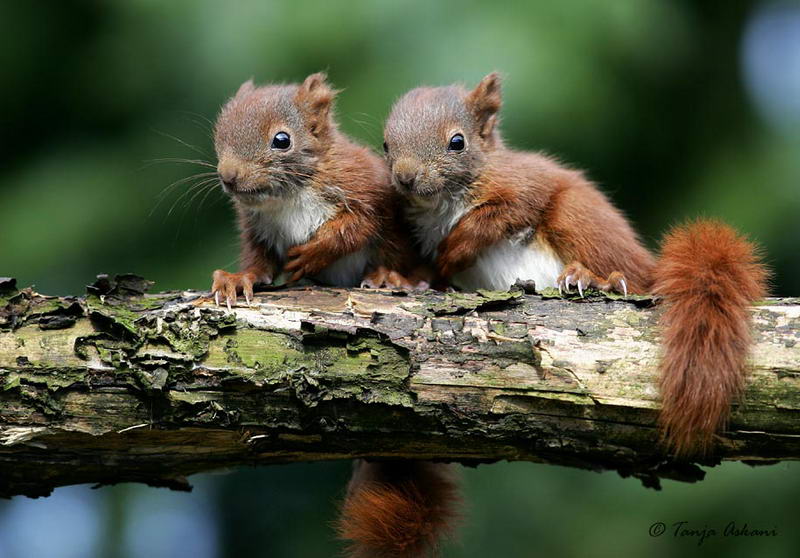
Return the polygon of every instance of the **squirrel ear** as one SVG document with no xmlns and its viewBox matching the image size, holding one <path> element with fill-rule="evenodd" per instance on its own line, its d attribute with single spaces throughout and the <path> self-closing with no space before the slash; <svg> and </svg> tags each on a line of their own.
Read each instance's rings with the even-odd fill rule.
<svg viewBox="0 0 800 558">
<path fill-rule="evenodd" d="M 467 106 L 476 119 L 478 126 L 480 135 L 485 138 L 489 136 L 493 130 L 497 119 L 497 115 L 502 103 L 501 97 L 500 76 L 496 71 L 483 78 L 479 84 L 467 95 L 466 102 Z"/>
<path fill-rule="evenodd" d="M 252 92 L 255 88 L 255 86 L 252 78 L 242 84 L 237 91 L 236 96 L 247 93 Z"/>
<path fill-rule="evenodd" d="M 308 76 L 299 87 L 294 99 L 296 105 L 303 115 L 313 135 L 318 136 L 327 131 L 331 124 L 330 119 L 330 111 L 336 91 L 331 88 L 327 82 L 325 73 L 320 72 Z"/>
</svg>

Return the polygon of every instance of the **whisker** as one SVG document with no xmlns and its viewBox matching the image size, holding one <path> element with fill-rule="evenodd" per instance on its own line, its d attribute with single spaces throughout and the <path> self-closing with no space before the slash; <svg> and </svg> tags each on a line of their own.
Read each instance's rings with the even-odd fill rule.
<svg viewBox="0 0 800 558">
<path fill-rule="evenodd" d="M 196 146 L 192 145 L 185 141 L 177 137 L 167 133 L 154 129 L 153 131 L 158 134 L 173 140 L 189 148 L 198 153 L 204 157 L 208 158 L 209 157 L 208 153 L 207 153 Z"/>
<path fill-rule="evenodd" d="M 155 205 L 152 209 L 149 215 L 152 216 L 160 205 L 173 190 L 180 185 L 195 180 L 199 180 L 200 182 L 204 182 L 208 180 L 216 180 L 215 176 L 211 177 L 207 177 L 207 175 L 213 175 L 216 173 L 200 173 L 202 174 L 195 175 L 177 180 L 162 190 L 156 197 L 157 201 Z M 193 185 L 190 190 L 194 187 Z"/>
<path fill-rule="evenodd" d="M 196 190 L 196 191 L 187 202 L 186 207 L 187 209 L 191 207 L 195 199 L 205 191 L 207 190 L 209 191 L 213 189 L 213 185 L 209 184 L 205 184 L 204 186 Z"/>
<path fill-rule="evenodd" d="M 193 112 L 193 111 L 182 110 L 177 112 L 186 115 L 193 117 L 198 118 L 204 121 L 203 126 L 208 125 L 208 131 L 213 130 L 214 124 L 211 120 L 204 115 L 200 113 Z M 194 122 L 200 124 L 199 120 Z"/>
<path fill-rule="evenodd" d="M 205 173 L 199 173 L 186 177 L 177 180 L 172 183 L 163 189 L 161 193 L 158 194 L 159 197 L 163 197 L 171 191 L 178 186 L 194 180 L 210 178 L 216 178 L 216 172 L 207 172 Z"/>
<path fill-rule="evenodd" d="M 207 188 L 206 191 L 205 195 L 202 197 L 198 206 L 198 213 L 203 206 L 206 200 L 211 193 L 218 190 L 215 188 Z"/>
<path fill-rule="evenodd" d="M 191 187 L 182 193 L 180 197 L 173 203 L 170 209 L 167 214 L 167 216 L 171 215 L 174 210 L 179 203 L 188 195 L 197 190 L 202 191 L 202 188 L 206 187 L 210 187 L 216 183 L 216 178 L 212 179 L 207 179 L 196 184 Z"/>
<path fill-rule="evenodd" d="M 368 113 L 358 112 L 351 116 L 348 117 L 351 121 L 358 125 L 369 137 L 370 141 L 375 142 L 378 138 L 377 129 L 379 125 L 378 119 Z M 364 120 L 356 118 L 355 116 L 365 117 L 367 119 Z"/>
<path fill-rule="evenodd" d="M 216 165 L 204 160 L 196 159 L 188 159 L 171 157 L 169 158 L 159 158 L 146 160 L 144 166 L 141 168 L 146 168 L 158 164 L 170 163 L 183 164 L 191 164 L 203 166 L 216 169 Z"/>
</svg>

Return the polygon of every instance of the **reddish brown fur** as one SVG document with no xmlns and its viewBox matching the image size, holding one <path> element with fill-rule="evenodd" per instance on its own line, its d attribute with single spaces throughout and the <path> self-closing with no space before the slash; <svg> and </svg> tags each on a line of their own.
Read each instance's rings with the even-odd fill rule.
<svg viewBox="0 0 800 558">
<path fill-rule="evenodd" d="M 348 253 L 358 250 L 371 240 L 379 239 L 378 248 L 380 262 L 392 270 L 407 273 L 413 263 L 414 255 L 409 243 L 402 234 L 401 217 L 397 212 L 398 205 L 397 194 L 390 186 L 387 170 L 378 157 L 368 149 L 349 142 L 345 136 L 336 132 L 334 142 L 311 181 L 311 186 L 320 190 L 338 206 L 337 214 L 320 227 L 315 234 L 306 244 L 295 247 L 288 252 L 288 260 L 284 267 L 287 271 L 294 272 L 291 280 L 295 281 L 306 275 L 313 275 Z"/>
<path fill-rule="evenodd" d="M 315 234 L 306 244 L 295 247 L 288 252 L 288 261 L 283 268 L 295 274 L 290 278 L 294 281 L 305 275 L 313 275 L 348 253 L 358 250 L 371 240 L 378 239 L 379 262 L 400 274 L 407 273 L 413 263 L 414 255 L 409 243 L 402 233 L 402 216 L 398 214 L 398 194 L 391 188 L 387 170 L 378 157 L 368 149 L 349 142 L 343 135 L 336 133 L 334 142 L 311 181 L 311 186 L 325 193 L 338 208 L 337 214 L 320 227 Z"/>
<path fill-rule="evenodd" d="M 564 167 L 542 154 L 515 151 L 505 146 L 496 128 L 497 116 L 501 103 L 499 76 L 493 73 L 488 75 L 471 92 L 455 86 L 440 88 L 420 88 L 409 93 L 398 103 L 387 123 L 387 143 L 390 147 L 389 160 L 395 173 L 417 175 L 416 192 L 447 191 L 446 181 L 463 186 L 471 208 L 441 242 L 437 251 L 437 271 L 446 279 L 473 264 L 482 250 L 525 228 L 532 227 L 552 247 L 563 262 L 579 261 L 598 275 L 606 276 L 616 271 L 624 273 L 630 292 L 641 293 L 650 287 L 654 259 L 642 245 L 625 218 L 582 173 Z M 432 127 L 430 134 L 447 141 L 448 131 L 462 130 L 468 139 L 469 149 L 462 154 L 446 157 L 431 147 L 437 144 L 419 131 L 422 120 Z"/>
<path fill-rule="evenodd" d="M 304 117 L 307 125 L 314 136 L 324 136 L 333 125 L 330 115 L 333 102 L 337 92 L 327 84 L 325 73 L 317 73 L 309 76 L 300 86 L 295 97 L 295 103 Z"/>
<path fill-rule="evenodd" d="M 608 292 L 615 292 L 627 295 L 629 292 L 627 278 L 619 271 L 615 271 L 611 273 L 605 278 L 599 276 L 586 267 L 579 261 L 573 261 L 565 266 L 562 271 L 557 280 L 559 288 L 566 288 L 568 291 L 571 286 L 577 286 L 580 293 L 583 289 L 592 288 Z"/>
<path fill-rule="evenodd" d="M 608 276 L 614 272 L 621 272 L 627 280 L 629 293 L 645 293 L 651 287 L 654 258 L 641 243 L 637 235 L 620 211 L 612 205 L 600 191 L 579 172 L 559 168 L 554 177 L 555 190 L 542 217 L 541 230 L 564 262 L 579 261 L 599 276 Z"/>
<path fill-rule="evenodd" d="M 367 149 L 351 143 L 339 136 L 326 157 L 320 164 L 315 175 L 311 180 L 311 185 L 330 197 L 338 207 L 336 215 L 321 226 L 306 244 L 294 247 L 287 253 L 288 261 L 283 269 L 293 273 L 292 280 L 296 281 L 305 275 L 313 275 L 348 253 L 358 250 L 371 240 L 381 237 L 393 247 L 398 244 L 393 222 L 394 212 L 393 200 L 396 195 L 390 187 L 386 171 L 378 158 Z M 387 257 L 394 253 L 401 256 L 408 254 L 401 249 L 389 250 L 383 245 L 380 250 Z M 384 262 L 388 265 L 397 264 L 396 260 Z"/>
<path fill-rule="evenodd" d="M 534 226 L 564 262 L 579 261 L 598 275 L 607 276 L 616 271 L 622 272 L 628 281 L 628 290 L 633 293 L 644 293 L 650 286 L 654 260 L 651 254 L 643 247 L 624 216 L 579 172 L 564 168 L 541 154 L 516 152 L 503 148 L 493 152 L 485 171 L 471 187 L 472 207 L 440 244 L 437 266 L 443 277 L 449 277 L 472 264 L 482 250 L 526 227 Z"/>
<path fill-rule="evenodd" d="M 711 450 L 714 434 L 726 424 L 731 402 L 741 394 L 744 380 L 745 359 L 751 342 L 749 305 L 766 294 L 766 272 L 751 244 L 726 225 L 712 221 L 699 221 L 692 224 L 674 229 L 665 237 L 653 292 L 665 298 L 665 310 L 662 316 L 664 354 L 661 364 L 661 392 L 663 403 L 660 422 L 666 442 L 677 455 L 703 454 Z"/>
<path fill-rule="evenodd" d="M 665 240 L 659 265 L 644 247 L 626 219 L 582 173 L 564 167 L 544 155 L 514 151 L 505 147 L 494 125 L 500 105 L 499 86 L 497 75 L 489 74 L 471 93 L 457 86 L 416 89 L 402 98 L 391 113 L 386 130 L 390 164 L 417 179 L 407 196 L 462 196 L 470 208 L 438 245 L 436 267 L 445 279 L 472 265 L 481 252 L 500 240 L 529 227 L 554 250 L 562 262 L 569 262 L 558 281 L 575 274 L 587 285 L 620 290 L 623 279 L 629 293 L 654 292 L 666 298 L 663 318 L 665 354 L 661 365 L 663 410 L 660 421 L 667 446 L 678 455 L 686 456 L 709 451 L 714 433 L 725 424 L 731 402 L 742 391 L 744 360 L 750 342 L 747 304 L 764 295 L 766 270 L 758 261 L 752 246 L 727 227 L 716 222 L 701 222 L 674 230 Z M 451 130 L 463 131 L 469 148 L 462 153 L 447 153 L 446 146 Z"/>
<path fill-rule="evenodd" d="M 497 118 L 502 102 L 500 87 L 500 76 L 496 72 L 488 75 L 465 97 L 465 104 L 473 115 L 477 124 L 477 129 L 480 136 L 484 138 L 493 138 L 493 134 Z"/>
<path fill-rule="evenodd" d="M 435 552 L 442 538 L 451 534 L 458 516 L 457 509 L 461 500 L 456 482 L 448 465 L 410 461 L 368 462 L 358 461 L 336 526 L 341 538 L 350 541 L 348 555 L 352 558 L 418 558 Z"/>
<path fill-rule="evenodd" d="M 242 293 L 247 301 L 252 300 L 254 285 L 258 283 L 271 283 L 278 265 L 277 258 L 271 251 L 267 250 L 255 239 L 251 228 L 244 226 L 244 216 L 240 209 L 238 213 L 240 229 L 240 267 L 242 271 L 235 273 L 230 273 L 220 269 L 213 271 L 211 293 L 220 293 L 224 300 L 235 300 L 237 293 Z"/>
<path fill-rule="evenodd" d="M 250 82 L 244 83 L 235 96 L 224 108 L 216 124 L 216 147 L 220 161 L 220 169 L 234 170 L 239 178 L 236 190 L 245 193 L 269 187 L 272 172 L 278 177 L 292 177 L 296 188 L 314 188 L 335 210 L 334 216 L 324 223 L 306 243 L 289 248 L 284 261 L 255 235 L 250 220 L 251 210 L 233 194 L 241 235 L 240 273 L 215 272 L 212 291 L 222 293 L 228 299 L 232 293 L 241 292 L 251 298 L 253 283 L 270 283 L 281 270 L 289 271 L 292 281 L 318 273 L 346 254 L 357 251 L 371 241 L 377 244 L 378 259 L 370 264 L 374 268 L 382 265 L 404 274 L 413 264 L 413 252 L 398 223 L 398 195 L 390 185 L 388 172 L 380 159 L 368 149 L 354 143 L 338 130 L 332 116 L 332 105 L 336 93 L 326 82 L 324 74 L 312 74 L 300 86 L 269 86 L 257 88 Z M 270 156 L 268 147 L 275 132 L 288 127 L 293 131 L 293 142 L 301 142 L 292 154 L 281 159 L 280 154 Z M 397 272 L 391 278 L 402 277 Z"/>
</svg>

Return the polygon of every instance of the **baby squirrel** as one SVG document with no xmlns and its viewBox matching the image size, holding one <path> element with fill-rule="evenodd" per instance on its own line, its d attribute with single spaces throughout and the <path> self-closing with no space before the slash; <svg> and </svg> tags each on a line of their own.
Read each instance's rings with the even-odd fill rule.
<svg viewBox="0 0 800 558">
<path fill-rule="evenodd" d="M 310 75 L 301 85 L 273 85 L 257 87 L 250 81 L 244 83 L 222 109 L 215 126 L 215 146 L 218 158 L 218 173 L 223 187 L 232 199 L 237 213 L 241 235 L 241 271 L 236 274 L 217 269 L 213 275 L 212 291 L 218 304 L 222 295 L 230 308 L 240 292 L 249 304 L 255 283 L 271 283 L 282 272 L 290 282 L 307 275 L 327 285 L 347 287 L 357 286 L 413 288 L 403 274 L 414 264 L 414 255 L 409 241 L 403 230 L 401 198 L 391 185 L 388 169 L 380 157 L 353 142 L 338 130 L 331 113 L 335 92 L 327 83 L 324 74 Z M 352 485 L 365 477 L 366 472 L 384 470 L 358 460 Z M 448 485 L 443 476 L 443 489 L 432 483 L 426 484 L 427 494 L 443 495 Z M 389 478 L 393 471 L 389 467 L 381 478 Z M 436 501 L 448 501 L 447 497 L 439 496 Z M 402 545 L 412 550 L 414 545 Z"/>
<path fill-rule="evenodd" d="M 569 169 L 543 154 L 515 151 L 504 145 L 497 128 L 501 99 L 499 75 L 490 73 L 470 92 L 459 86 L 413 89 L 397 101 L 386 123 L 384 145 L 396 187 L 406 196 L 406 212 L 425 255 L 433 260 L 439 274 L 460 288 L 509 288 L 517 279 L 534 280 L 538 289 L 546 287 L 611 290 L 623 293 L 651 293 L 664 297 L 664 353 L 661 384 L 663 404 L 660 421 L 668 447 L 681 457 L 710 451 L 715 432 L 725 423 L 731 401 L 740 393 L 749 341 L 749 304 L 765 295 L 767 273 L 754 247 L 723 223 L 705 220 L 678 227 L 665 236 L 659 260 L 646 250 L 623 215 L 581 172 Z"/>
<path fill-rule="evenodd" d="M 367 148 L 358 145 L 338 130 L 332 115 L 332 106 L 336 92 L 328 85 L 325 74 L 317 73 L 307 77 L 302 84 L 255 86 L 252 81 L 245 82 L 223 108 L 215 125 L 215 148 L 218 159 L 217 169 L 223 188 L 233 201 L 241 235 L 241 271 L 236 274 L 217 269 L 213 274 L 212 292 L 218 304 L 221 296 L 231 306 L 240 292 L 249 304 L 255 283 L 271 283 L 283 274 L 290 283 L 306 276 L 331 286 L 411 287 L 400 273 L 411 265 L 413 254 L 397 220 L 400 205 L 384 162 Z"/>
<path fill-rule="evenodd" d="M 725 425 L 732 400 L 742 391 L 745 359 L 750 341 L 748 304 L 764 296 L 767 272 L 753 246 L 724 224 L 704 220 L 675 228 L 665 237 L 658 260 L 646 250 L 625 218 L 585 176 L 541 154 L 516 151 L 505 146 L 497 129 L 501 98 L 499 76 L 492 72 L 470 91 L 458 86 L 413 89 L 397 101 L 386 123 L 384 148 L 396 188 L 405 196 L 407 216 L 421 251 L 434 265 L 440 277 L 463 289 L 507 289 L 518 280 L 534 280 L 537 287 L 579 288 L 581 296 L 587 287 L 629 293 L 652 293 L 664 298 L 662 318 L 664 355 L 660 364 L 662 407 L 659 422 L 666 447 L 679 457 L 700 456 L 712 449 L 714 434 Z M 359 491 L 351 489 L 344 507 L 345 517 L 359 528 L 350 533 L 358 549 L 391 556 L 391 541 L 400 542 L 425 530 L 414 531 L 414 519 L 391 523 L 405 526 L 403 530 L 385 528 L 390 511 L 372 512 L 368 501 L 396 507 L 395 519 L 405 517 L 426 482 L 417 471 L 399 491 L 384 483 Z M 428 493 L 428 530 L 446 531 L 452 512 L 452 490 Z M 436 540 L 433 534 L 423 544 Z"/>
</svg>

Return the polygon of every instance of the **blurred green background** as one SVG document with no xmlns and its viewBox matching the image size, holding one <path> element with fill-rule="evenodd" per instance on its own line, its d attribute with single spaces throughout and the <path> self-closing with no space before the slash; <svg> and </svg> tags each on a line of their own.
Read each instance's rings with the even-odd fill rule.
<svg viewBox="0 0 800 558">
<path fill-rule="evenodd" d="M 198 181 L 169 185 L 205 170 L 202 166 L 157 161 L 176 157 L 214 161 L 210 129 L 219 107 L 242 81 L 295 81 L 324 69 L 341 93 L 337 109 L 342 129 L 377 149 L 382 141 L 382 123 L 395 97 L 418 84 L 474 83 L 494 69 L 504 74 L 503 128 L 509 143 L 520 148 L 545 150 L 586 171 L 626 212 L 652 248 L 669 225 L 699 215 L 721 217 L 761 243 L 774 270 L 773 293 L 800 295 L 800 2 L 605 0 L 494 3 L 471 1 L 232 2 L 135 0 L 115 2 L 2 2 L 0 196 L 0 275 L 11 275 L 47 294 L 79 294 L 96 273 L 135 272 L 156 280 L 158 288 L 208 288 L 211 269 L 236 266 L 237 244 L 231 209 L 217 187 L 190 189 Z M 695 486 L 668 482 L 660 494 L 615 476 L 517 462 L 463 470 L 469 509 L 459 543 L 446 547 L 447 557 L 602 556 L 798 556 L 800 540 L 796 525 L 800 499 L 800 468 L 790 463 L 755 469 L 735 463 L 709 470 L 707 480 Z M 328 528 L 349 473 L 348 462 L 272 467 L 196 477 L 192 495 L 128 485 L 94 491 L 85 486 L 60 489 L 49 499 L 0 501 L 0 557 L 308 557 L 337 555 L 341 550 Z M 778 531 L 775 537 L 723 537 L 728 522 Z M 695 530 L 716 529 L 701 545 L 697 537 L 674 537 L 670 525 L 681 520 Z M 651 538 L 648 527 L 659 520 L 669 526 L 667 534 Z"/>
</svg>

